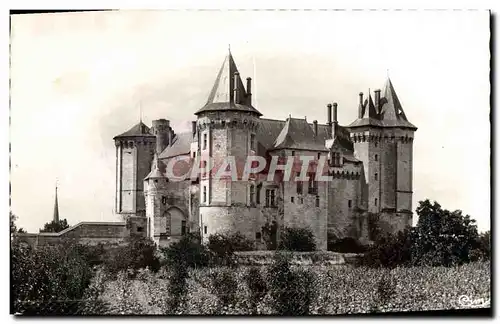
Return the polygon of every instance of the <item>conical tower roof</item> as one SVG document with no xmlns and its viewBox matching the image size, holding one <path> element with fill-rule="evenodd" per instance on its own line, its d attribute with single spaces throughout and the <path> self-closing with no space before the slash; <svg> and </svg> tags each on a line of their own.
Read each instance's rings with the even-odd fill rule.
<svg viewBox="0 0 500 324">
<path fill-rule="evenodd" d="M 416 129 L 416 127 L 408 121 L 390 78 L 388 77 L 385 84 L 383 93 L 383 97 L 381 99 L 381 109 L 380 113 L 383 124 L 388 127 L 403 127 L 412 128 Z"/>
<path fill-rule="evenodd" d="M 114 140 L 115 139 L 117 138 L 128 137 L 145 137 L 143 136 L 150 137 L 155 137 L 154 135 L 150 133 L 150 128 L 147 126 L 141 121 L 139 123 L 135 125 L 127 131 L 119 135 L 115 136 Z"/>
<path fill-rule="evenodd" d="M 246 92 L 233 57 L 230 51 L 229 51 L 223 62 L 215 81 L 205 106 L 195 113 L 197 115 L 202 112 L 209 111 L 231 110 L 253 112 L 260 116 L 263 115 L 250 104 L 247 103 L 247 94 Z M 235 98 L 234 92 L 235 84 L 238 90 L 238 98 Z"/>
</svg>

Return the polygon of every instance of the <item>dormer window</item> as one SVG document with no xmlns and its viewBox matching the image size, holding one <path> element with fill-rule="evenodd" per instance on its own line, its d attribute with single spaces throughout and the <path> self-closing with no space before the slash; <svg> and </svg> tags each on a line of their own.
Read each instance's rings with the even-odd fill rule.
<svg viewBox="0 0 500 324">
<path fill-rule="evenodd" d="M 341 156 L 340 152 L 332 152 L 332 156 L 331 160 L 332 166 L 336 167 L 340 167 L 341 165 Z"/>
</svg>

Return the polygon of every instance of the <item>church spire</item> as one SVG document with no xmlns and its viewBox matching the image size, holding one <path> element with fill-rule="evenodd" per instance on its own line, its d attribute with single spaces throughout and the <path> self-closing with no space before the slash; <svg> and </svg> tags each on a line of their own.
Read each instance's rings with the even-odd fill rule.
<svg viewBox="0 0 500 324">
<path fill-rule="evenodd" d="M 56 181 L 55 192 L 55 200 L 54 209 L 53 220 L 55 223 L 59 222 L 59 216 L 58 199 L 57 194 L 58 186 L 57 188 L 57 183 Z"/>
</svg>

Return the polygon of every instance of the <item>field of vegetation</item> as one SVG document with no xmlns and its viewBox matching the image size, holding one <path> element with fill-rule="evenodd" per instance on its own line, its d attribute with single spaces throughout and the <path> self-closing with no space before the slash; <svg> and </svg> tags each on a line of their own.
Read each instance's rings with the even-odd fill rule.
<svg viewBox="0 0 500 324">
<path fill-rule="evenodd" d="M 326 315 L 331 314 L 418 311 L 468 308 L 468 305 L 460 305 L 459 297 L 465 295 L 471 299 L 489 301 L 490 297 L 490 262 L 476 262 L 456 267 L 417 267 L 386 269 L 382 268 L 376 269 L 347 266 L 313 267 L 304 266 L 302 270 L 310 271 L 313 275 L 313 280 L 306 291 L 297 290 L 288 292 L 290 296 L 299 307 L 308 307 L 308 314 Z M 263 284 L 262 292 L 256 299 L 248 282 L 245 278 L 249 271 L 249 267 L 241 267 L 234 269 L 220 268 L 191 269 L 187 283 L 187 294 L 175 314 L 277 314 L 279 310 L 275 309 L 272 288 Z M 171 298 L 169 291 L 169 273 L 162 271 L 155 273 L 143 270 L 135 280 L 128 280 L 123 273 L 116 279 L 103 282 L 103 292 L 100 297 L 107 305 L 106 314 L 167 314 L 169 309 L 165 301 Z M 254 268 L 261 273 L 262 278 L 266 278 L 266 267 Z"/>
</svg>

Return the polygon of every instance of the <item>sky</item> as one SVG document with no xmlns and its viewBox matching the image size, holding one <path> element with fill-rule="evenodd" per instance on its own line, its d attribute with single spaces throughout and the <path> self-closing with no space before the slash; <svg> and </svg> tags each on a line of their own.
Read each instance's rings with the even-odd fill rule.
<svg viewBox="0 0 500 324">
<path fill-rule="evenodd" d="M 253 77 L 253 105 L 267 118 L 284 119 L 290 115 L 326 123 L 326 103 L 338 102 L 338 118 L 341 125 L 349 125 L 357 116 L 358 93 L 383 87 L 388 73 L 409 120 L 418 127 L 414 142 L 414 209 L 423 198 L 436 201 L 449 210 L 459 209 L 476 219 L 480 230 L 490 229 L 490 152 L 489 15 L 487 11 L 235 11 L 121 11 L 12 16 L 11 24 L 11 209 L 19 218 L 16 225 L 34 233 L 52 218 L 56 178 L 59 186 L 59 213 L 72 225 L 82 221 L 117 221 L 120 217 L 114 213 L 115 181 L 115 147 L 112 139 L 138 122 L 142 106 L 142 120 L 149 125 L 153 119 L 168 118 L 177 132 L 188 130 L 195 111 L 203 106 L 230 44 L 232 53 L 242 77 Z"/>
</svg>

